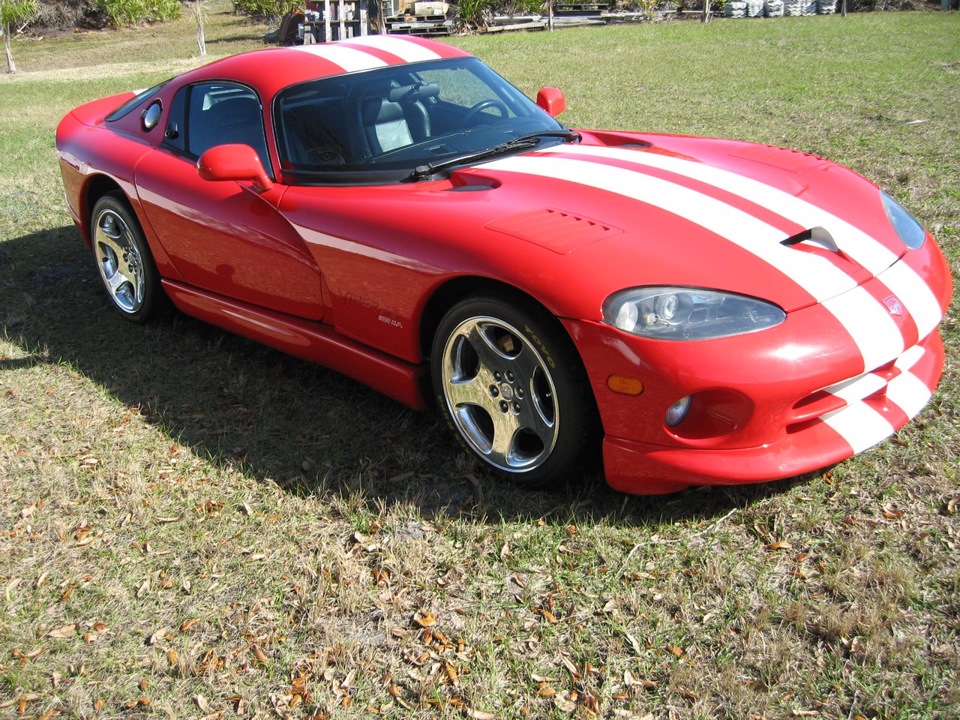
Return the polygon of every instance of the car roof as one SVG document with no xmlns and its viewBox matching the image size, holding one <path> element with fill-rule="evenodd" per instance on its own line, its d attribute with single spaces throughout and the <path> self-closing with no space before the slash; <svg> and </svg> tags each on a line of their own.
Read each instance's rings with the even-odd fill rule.
<svg viewBox="0 0 960 720">
<path fill-rule="evenodd" d="M 271 97 L 282 88 L 308 80 L 391 66 L 451 58 L 472 57 L 469 53 L 444 43 L 416 37 L 402 36 L 371 35 L 334 42 L 258 50 L 224 58 L 182 75 L 181 80 L 190 83 L 206 80 L 227 79 L 248 84 L 258 89 L 263 97 Z"/>
</svg>

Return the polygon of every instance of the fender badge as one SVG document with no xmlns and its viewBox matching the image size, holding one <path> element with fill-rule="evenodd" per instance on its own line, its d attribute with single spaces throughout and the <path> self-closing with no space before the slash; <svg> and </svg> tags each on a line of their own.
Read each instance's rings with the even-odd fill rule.
<svg viewBox="0 0 960 720">
<path fill-rule="evenodd" d="M 893 295 L 891 295 L 882 300 L 891 315 L 899 316 L 903 316 L 903 308 L 899 300 Z"/>
</svg>

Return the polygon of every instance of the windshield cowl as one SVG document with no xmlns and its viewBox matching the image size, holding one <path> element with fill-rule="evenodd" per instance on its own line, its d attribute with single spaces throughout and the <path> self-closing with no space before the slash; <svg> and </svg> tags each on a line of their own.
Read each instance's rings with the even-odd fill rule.
<svg viewBox="0 0 960 720">
<path fill-rule="evenodd" d="M 498 145 L 492 148 L 449 159 L 439 163 L 419 166 L 405 179 L 409 181 L 434 180 L 439 173 L 466 165 L 490 160 L 515 153 L 537 148 L 551 140 L 559 142 L 579 143 L 581 138 L 580 134 L 569 130 L 543 131 L 535 133 L 529 133 Z"/>
</svg>

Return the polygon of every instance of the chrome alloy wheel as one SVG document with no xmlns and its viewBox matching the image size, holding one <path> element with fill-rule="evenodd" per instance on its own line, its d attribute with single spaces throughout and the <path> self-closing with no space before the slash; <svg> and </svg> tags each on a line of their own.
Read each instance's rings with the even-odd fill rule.
<svg viewBox="0 0 960 720">
<path fill-rule="evenodd" d="M 122 312 L 130 314 L 136 313 L 143 306 L 145 295 L 145 273 L 143 260 L 130 228 L 121 216 L 111 209 L 105 209 L 96 219 L 93 243 L 98 267 L 105 286 L 112 300 Z"/>
<path fill-rule="evenodd" d="M 459 324 L 448 337 L 443 350 L 441 377 L 443 395 L 455 425 L 468 444 L 488 463 L 499 470 L 516 473 L 530 471 L 540 467 L 551 455 L 557 440 L 560 422 L 555 382 L 543 357 L 519 330 L 500 319 L 487 316 L 469 317 Z"/>
</svg>

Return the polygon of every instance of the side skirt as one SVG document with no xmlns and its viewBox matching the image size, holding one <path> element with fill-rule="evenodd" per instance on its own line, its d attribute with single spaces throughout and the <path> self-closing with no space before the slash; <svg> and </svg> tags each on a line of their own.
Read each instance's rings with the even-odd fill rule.
<svg viewBox="0 0 960 720">
<path fill-rule="evenodd" d="M 328 326 L 256 307 L 164 279 L 162 285 L 175 306 L 185 314 L 291 355 L 323 366 L 352 378 L 395 400 L 418 410 L 426 409 L 427 366 L 410 364 L 343 337 Z"/>
</svg>

